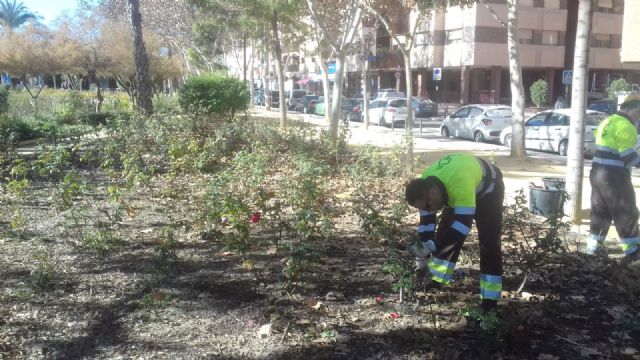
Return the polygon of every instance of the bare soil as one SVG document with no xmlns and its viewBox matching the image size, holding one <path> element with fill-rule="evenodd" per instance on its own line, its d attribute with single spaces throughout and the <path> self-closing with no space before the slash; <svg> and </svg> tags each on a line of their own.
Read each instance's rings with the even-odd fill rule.
<svg viewBox="0 0 640 360">
<path fill-rule="evenodd" d="M 5 359 L 578 359 L 640 359 L 640 271 L 621 266 L 614 261 L 572 253 L 555 256 L 530 275 L 522 293 L 516 293 L 524 275 L 512 257 L 514 249 L 505 246 L 504 290 L 499 312 L 500 324 L 494 332 L 481 329 L 480 324 L 461 315 L 465 308 L 479 304 L 478 244 L 474 233 L 467 240 L 452 285 L 442 290 L 418 293 L 415 300 L 400 302 L 392 287 L 394 280 L 381 270 L 389 249 L 387 243 L 368 240 L 353 217 L 345 215 L 336 220 L 334 236 L 319 244 L 322 261 L 307 272 L 296 290 L 289 294 L 281 287 L 281 257 L 271 251 L 255 254 L 261 281 L 243 265 L 239 255 L 226 251 L 215 235 L 193 225 L 199 209 L 199 195 L 206 189 L 206 177 L 179 176 L 175 179 L 155 178 L 148 188 L 129 195 L 129 214 L 108 230 L 122 238 L 106 253 L 96 253 L 80 242 L 70 213 L 54 211 L 54 184 L 35 183 L 20 204 L 28 225 L 21 231 L 8 230 L 12 209 L 2 208 L 0 251 L 0 277 L 3 286 L 0 301 L 0 358 Z M 176 258 L 167 265 L 159 261 L 158 248 L 167 224 L 176 229 Z M 44 253 L 49 255 L 54 275 L 45 290 L 38 291 L 29 285 Z M 97 209 L 110 210 L 107 200 L 96 195 L 84 216 L 102 217 Z M 85 175 L 99 190 L 104 184 L 98 175 Z M 272 329 L 259 336 L 259 330 L 270 323 Z"/>
</svg>

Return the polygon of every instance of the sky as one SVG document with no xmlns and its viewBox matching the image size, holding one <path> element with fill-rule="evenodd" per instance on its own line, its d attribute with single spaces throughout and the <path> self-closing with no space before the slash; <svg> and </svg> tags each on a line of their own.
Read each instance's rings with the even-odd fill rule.
<svg viewBox="0 0 640 360">
<path fill-rule="evenodd" d="M 44 17 L 41 21 L 44 24 L 48 26 L 52 25 L 52 21 L 66 10 L 70 10 L 72 12 L 78 8 L 78 0 L 17 0 L 23 3 L 27 7 L 29 11 L 36 13 Z"/>
</svg>

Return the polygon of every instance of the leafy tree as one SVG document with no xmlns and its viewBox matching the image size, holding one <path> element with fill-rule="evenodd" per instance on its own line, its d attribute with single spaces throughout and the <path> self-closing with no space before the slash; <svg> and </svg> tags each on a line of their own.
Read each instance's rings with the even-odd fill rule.
<svg viewBox="0 0 640 360">
<path fill-rule="evenodd" d="M 612 81 L 611 82 L 607 88 L 608 99 L 613 99 L 613 100 L 617 99 L 617 92 L 622 91 L 629 91 L 631 90 L 631 86 L 624 78 L 620 78 Z"/>
<path fill-rule="evenodd" d="M 39 16 L 29 11 L 22 1 L 19 3 L 15 0 L 12 1 L 8 0 L 0 0 L 0 25 L 11 30 L 15 29 L 30 21 L 37 21 Z"/>
<path fill-rule="evenodd" d="M 413 87 L 411 55 L 418 33 L 424 31 L 423 27 L 432 14 L 432 11 L 442 11 L 452 5 L 466 6 L 474 3 L 474 0 L 416 0 L 412 1 L 402 0 L 359 0 L 360 4 L 369 12 L 375 16 L 383 25 L 394 41 L 398 46 L 403 56 L 405 72 L 407 99 L 407 118 L 405 127 L 408 139 L 408 154 L 410 166 L 413 166 L 413 137 L 414 115 L 412 103 Z M 400 15 L 407 14 L 414 10 L 418 12 L 414 23 L 410 25 L 410 31 L 402 36 L 399 35 L 393 26 L 392 19 Z"/>
<path fill-rule="evenodd" d="M 152 95 L 152 88 L 151 79 L 149 73 L 149 62 L 143 38 L 142 23 L 142 17 L 139 8 L 139 0 L 128 0 L 128 10 L 131 21 L 132 34 L 133 40 L 133 48 L 135 68 L 135 76 L 137 87 L 137 108 L 138 112 L 149 115 L 153 112 Z"/>
<path fill-rule="evenodd" d="M 280 97 L 280 128 L 286 128 L 288 124 L 284 85 L 285 81 L 283 57 L 285 51 L 284 46 L 287 40 L 287 34 L 294 34 L 301 28 L 299 20 L 304 14 L 300 0 L 188 0 L 192 4 L 209 18 L 218 19 L 217 24 L 221 20 L 227 23 L 229 32 L 243 33 L 256 33 L 257 37 L 264 35 L 266 41 L 270 41 L 272 46 L 268 46 L 273 53 L 278 80 Z"/>
<path fill-rule="evenodd" d="M 341 106 L 343 84 L 346 67 L 346 58 L 361 22 L 362 12 L 357 0 L 336 0 L 320 2 L 311 0 L 307 0 L 307 4 L 313 21 L 317 31 L 321 32 L 321 40 L 324 40 L 331 50 L 336 63 L 336 67 L 333 94 L 333 99 L 330 98 L 329 94 L 325 93 L 326 113 L 330 110 L 330 135 L 333 142 L 337 141 Z M 326 69 L 323 69 L 323 73 L 327 73 Z"/>
<path fill-rule="evenodd" d="M 151 78 L 149 74 L 149 61 L 143 35 L 142 20 L 142 16 L 140 10 L 140 0 L 80 0 L 81 4 L 86 7 L 90 7 L 96 5 L 106 13 L 112 16 L 116 19 L 123 19 L 123 9 L 126 18 L 131 30 L 131 36 L 133 43 L 133 55 L 135 67 L 134 70 L 136 86 L 136 104 L 138 112 L 145 114 L 151 114 L 153 111 L 152 96 L 153 92 Z M 155 1 L 153 6 L 159 6 L 166 5 L 167 1 Z"/>
<path fill-rule="evenodd" d="M 477 0 L 484 5 L 501 26 L 507 29 L 507 41 L 510 77 L 512 117 L 512 130 L 511 157 L 521 160 L 526 158 L 525 142 L 524 121 L 525 92 L 523 82 L 519 48 L 518 27 L 518 0 L 507 0 L 507 21 L 502 20 L 501 18 L 488 3 L 487 0 Z"/>
<path fill-rule="evenodd" d="M 52 42 L 52 34 L 46 29 L 29 26 L 24 31 L 18 32 L 7 32 L 0 37 L 0 68 L 21 79 L 23 85 L 32 98 L 32 103 L 35 107 L 35 101 L 39 95 L 44 85 L 42 77 L 47 74 L 54 74 L 64 69 L 64 65 L 56 58 L 51 57 L 52 50 L 51 46 Z M 32 83 L 36 86 L 37 90 L 32 92 Z"/>
<path fill-rule="evenodd" d="M 114 69 L 114 60 L 110 57 L 108 48 L 104 42 L 103 33 L 105 20 L 94 13 L 78 11 L 69 21 L 65 21 L 60 24 L 53 38 L 52 49 L 52 55 L 61 61 L 68 72 L 85 74 L 91 84 L 96 84 L 96 112 L 100 112 L 103 99 L 99 77 L 111 75 Z"/>
<path fill-rule="evenodd" d="M 530 93 L 532 101 L 537 107 L 541 107 L 541 105 L 545 103 L 548 95 L 548 84 L 544 79 L 539 79 L 533 83 L 530 87 Z"/>
</svg>

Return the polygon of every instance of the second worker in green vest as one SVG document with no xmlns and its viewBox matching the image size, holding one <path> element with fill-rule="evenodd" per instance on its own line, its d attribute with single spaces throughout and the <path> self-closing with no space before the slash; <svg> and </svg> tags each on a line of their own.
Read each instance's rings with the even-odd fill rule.
<svg viewBox="0 0 640 360">
<path fill-rule="evenodd" d="M 591 235 L 587 243 L 587 253 L 593 254 L 597 253 L 606 254 L 604 243 L 612 221 L 616 227 L 624 254 L 623 263 L 631 264 L 640 258 L 640 233 L 638 225 L 639 213 L 636 203 L 636 195 L 631 179 L 631 169 L 640 163 L 640 156 L 636 149 L 638 139 L 637 132 L 637 123 L 640 118 L 640 95 L 633 94 L 626 97 L 624 101 L 620 106 L 620 110 L 606 119 L 600 124 L 595 133 L 595 141 L 596 149 L 590 174 L 590 182 L 592 187 L 591 202 L 590 231 Z"/>
</svg>

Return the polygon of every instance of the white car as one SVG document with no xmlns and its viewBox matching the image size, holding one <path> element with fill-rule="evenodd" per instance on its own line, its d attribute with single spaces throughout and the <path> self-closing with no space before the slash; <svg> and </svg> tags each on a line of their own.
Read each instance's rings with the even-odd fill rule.
<svg viewBox="0 0 640 360">
<path fill-rule="evenodd" d="M 382 126 L 389 126 L 393 123 L 406 120 L 407 116 L 406 99 L 402 98 L 386 98 L 384 99 L 376 99 L 370 102 L 368 111 L 369 115 L 369 119 L 372 124 L 376 124 Z"/>
<path fill-rule="evenodd" d="M 554 152 L 564 156 L 567 154 L 571 109 L 558 109 L 539 112 L 525 121 L 525 148 L 531 149 Z M 600 123 L 607 116 L 605 113 L 590 110 L 586 110 L 585 153 L 588 156 L 593 156 L 595 149 L 595 144 L 594 131 Z M 511 146 L 512 131 L 511 127 L 504 129 L 500 137 L 500 142 L 506 146 Z"/>
<path fill-rule="evenodd" d="M 503 129 L 510 127 L 511 123 L 512 113 L 511 107 L 502 105 L 467 105 L 459 109 L 444 120 L 440 128 L 441 134 L 446 137 L 457 137 L 471 139 L 477 142 L 490 141 L 498 141 L 501 133 Z"/>
</svg>

